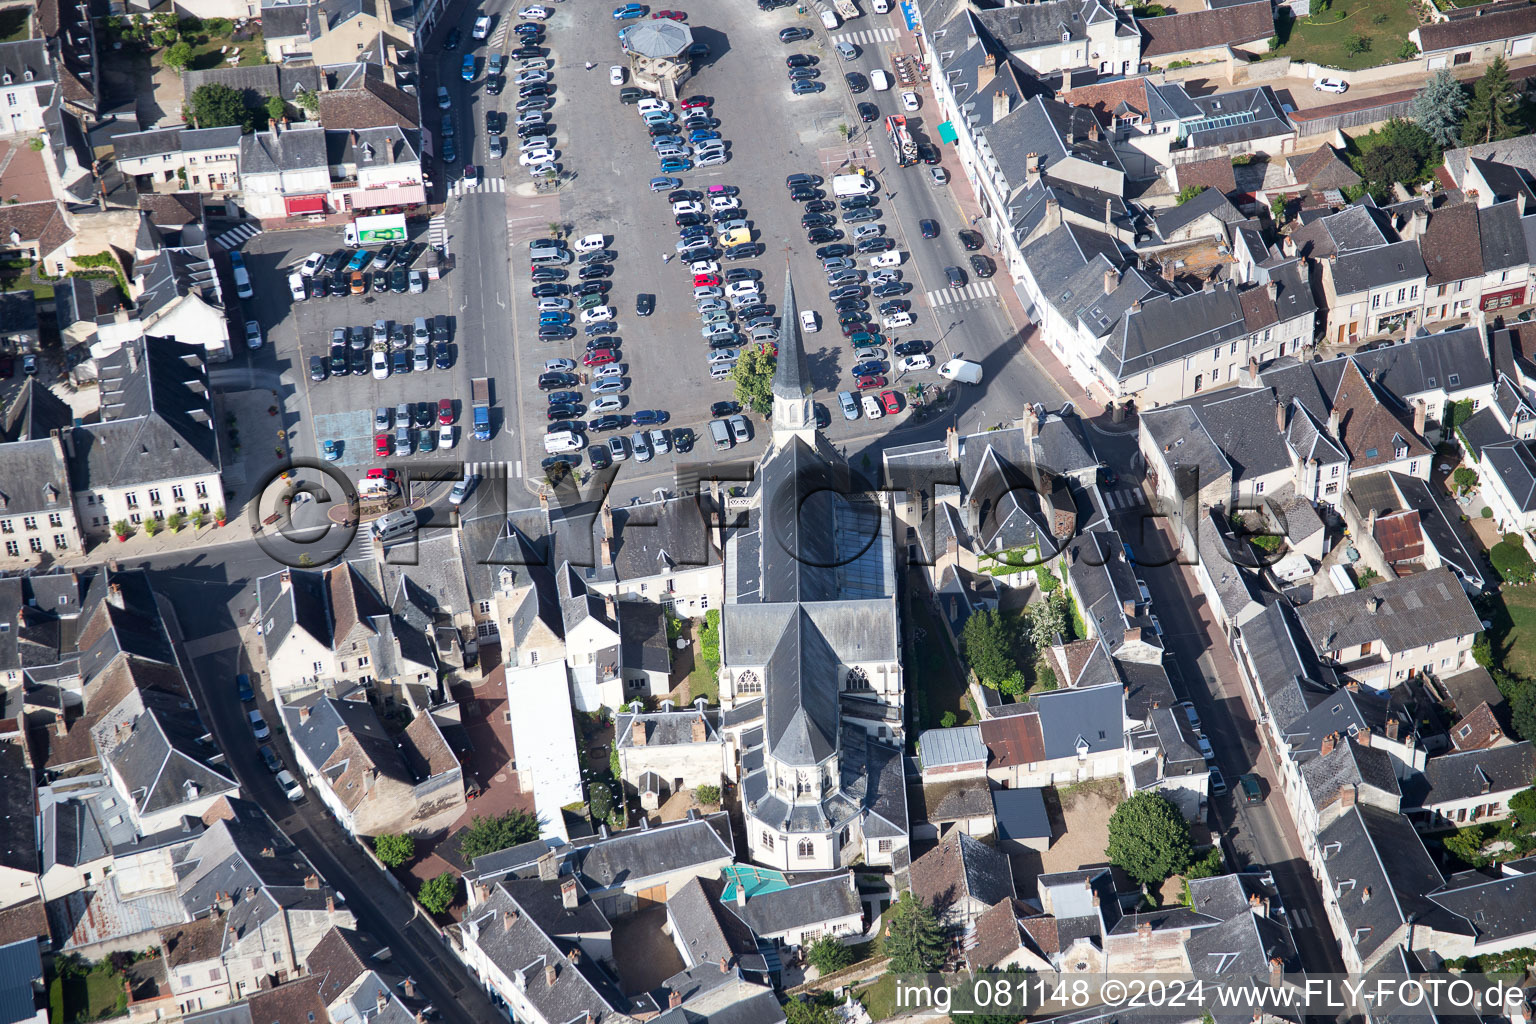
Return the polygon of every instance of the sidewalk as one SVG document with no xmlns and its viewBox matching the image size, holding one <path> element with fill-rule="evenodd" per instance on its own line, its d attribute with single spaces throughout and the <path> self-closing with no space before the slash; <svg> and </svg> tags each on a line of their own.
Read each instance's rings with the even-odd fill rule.
<svg viewBox="0 0 1536 1024">
<path fill-rule="evenodd" d="M 1021 342 L 1021 356 L 1031 361 L 1045 376 L 1049 377 L 1075 406 L 1084 420 L 1105 419 L 1108 394 L 1087 392 L 1051 353 L 1038 343 L 1038 330 L 1028 319 L 1011 277 L 1004 268 L 1000 270 L 997 292 L 1007 316 Z M 982 208 L 971 182 L 954 166 L 946 166 L 949 176 L 949 193 L 966 222 L 973 227 L 983 218 Z M 921 55 L 917 32 L 906 29 L 898 3 L 886 17 L 898 33 L 897 43 L 907 52 Z M 938 110 L 937 102 L 925 80 L 913 87 L 926 95 L 926 109 Z M 941 147 L 934 124 L 930 142 Z M 1120 424 L 1107 428 L 1117 432 Z M 933 68 L 923 65 L 930 75 Z M 999 255 L 994 248 L 992 256 Z"/>
</svg>

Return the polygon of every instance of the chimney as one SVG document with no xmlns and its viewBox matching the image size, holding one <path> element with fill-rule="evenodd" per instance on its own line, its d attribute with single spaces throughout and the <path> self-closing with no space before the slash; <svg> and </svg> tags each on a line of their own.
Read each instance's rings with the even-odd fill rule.
<svg viewBox="0 0 1536 1024">
<path fill-rule="evenodd" d="M 319 877 L 315 874 L 311 873 L 305 877 L 304 884 L 304 889 L 314 891 L 319 890 Z"/>
<path fill-rule="evenodd" d="M 1124 631 L 1123 638 L 1124 643 L 1128 644 L 1141 642 L 1142 638 L 1142 631 L 1141 627 L 1129 627 Z"/>
<path fill-rule="evenodd" d="M 1327 756 L 1332 753 L 1337 744 L 1338 738 L 1338 734 L 1335 732 L 1327 734 L 1321 741 L 1319 752 L 1319 756 Z"/>
<path fill-rule="evenodd" d="M 1005 118 L 1010 110 L 1010 100 L 1007 94 L 1002 90 L 998 90 L 993 93 L 992 102 L 992 120 L 994 124 Z"/>
<path fill-rule="evenodd" d="M 699 714 L 692 720 L 691 727 L 691 741 L 695 743 L 704 743 L 707 739 L 707 728 L 703 715 Z"/>
<path fill-rule="evenodd" d="M 675 1009 L 681 1006 L 683 999 L 681 992 L 675 989 L 670 992 L 668 1003 L 669 1009 Z"/>
<path fill-rule="evenodd" d="M 1120 280 L 1118 271 L 1113 268 L 1104 270 L 1103 287 L 1104 294 L 1112 294 L 1117 288 Z"/>
<path fill-rule="evenodd" d="M 1152 924 L 1148 921 L 1142 921 L 1137 924 L 1136 931 L 1138 938 L 1144 941 L 1150 940 L 1152 932 Z"/>
<path fill-rule="evenodd" d="M 1367 612 L 1373 615 L 1377 613 L 1381 603 L 1380 599 L 1373 596 L 1367 598 L 1365 605 Z M 1357 683 L 1350 689 L 1358 689 Z"/>
<path fill-rule="evenodd" d="M 55 733 L 58 737 L 62 738 L 67 736 L 67 726 L 65 716 L 61 713 L 56 713 L 54 720 L 54 725 Z"/>
<path fill-rule="evenodd" d="M 1330 436 L 1340 438 L 1340 414 L 1337 408 L 1333 407 L 1329 413 L 1327 423 L 1327 430 Z"/>
<path fill-rule="evenodd" d="M 1423 399 L 1419 399 L 1415 404 L 1414 410 L 1413 429 L 1415 434 L 1422 436 L 1424 432 L 1427 415 L 1427 402 Z"/>
<path fill-rule="evenodd" d="M 721 973 L 725 974 L 729 972 L 729 964 L 727 958 L 722 955 L 719 959 L 718 965 Z"/>
<path fill-rule="evenodd" d="M 1020 425 L 1026 442 L 1032 442 L 1037 432 L 1038 422 L 1032 405 L 1026 403 L 1024 407 Z"/>
<path fill-rule="evenodd" d="M 415 998 L 416 993 L 415 984 L 412 978 L 406 977 L 402 983 L 402 990 L 406 998 L 411 999 Z"/>
<path fill-rule="evenodd" d="M 567 955 L 567 958 L 570 964 L 575 965 L 579 964 L 581 957 L 581 952 L 579 947 L 573 947 Z"/>
<path fill-rule="evenodd" d="M 1371 733 L 1369 729 L 1360 729 L 1355 737 L 1356 742 L 1363 747 L 1371 747 Z"/>
<path fill-rule="evenodd" d="M 1368 903 L 1371 897 L 1371 886 L 1365 886 L 1362 891 L 1361 896 L 1361 903 L 1363 904 Z"/>
<path fill-rule="evenodd" d="M 382 990 L 376 994 L 376 1005 L 378 1010 L 382 1012 L 388 1004 L 388 996 L 386 992 Z"/>
<path fill-rule="evenodd" d="M 1071 69 L 1064 69 L 1061 74 L 1061 84 L 1059 92 L 1063 94 L 1069 91 L 1072 87 L 1073 73 Z"/>
<path fill-rule="evenodd" d="M 602 511 L 603 525 L 603 538 L 601 555 L 602 565 L 610 567 L 613 563 L 612 559 L 613 553 L 613 544 L 616 534 L 616 530 L 611 506 L 605 504 Z"/>
<path fill-rule="evenodd" d="M 747 904 L 747 896 L 744 883 L 738 879 L 736 885 L 736 903 L 738 908 L 744 908 Z"/>
<path fill-rule="evenodd" d="M 537 859 L 538 878 L 542 881 L 552 881 L 558 878 L 560 871 L 558 854 L 553 850 L 549 850 Z M 482 892 L 481 900 L 488 898 L 488 888 L 481 884 L 480 888 Z"/>
<path fill-rule="evenodd" d="M 1413 239 L 1420 239 L 1426 231 L 1429 217 L 1427 211 L 1421 208 L 1415 210 L 1411 217 L 1409 237 Z"/>
<path fill-rule="evenodd" d="M 299 720 L 301 724 L 307 723 L 310 717 L 312 709 L 312 705 L 301 705 L 299 709 Z"/>
<path fill-rule="evenodd" d="M 578 890 L 576 880 L 572 878 L 562 882 L 560 888 L 562 906 L 568 910 L 574 910 L 578 904 Z"/>
<path fill-rule="evenodd" d="M 980 92 L 994 80 L 996 72 L 996 65 L 993 59 L 987 58 L 978 66 L 976 74 L 977 78 L 976 91 Z"/>
<path fill-rule="evenodd" d="M 1134 617 L 1136 613 L 1137 600 L 1130 598 L 1125 598 L 1122 602 L 1122 608 L 1123 612 L 1126 617 Z"/>
<path fill-rule="evenodd" d="M 1279 987 L 1282 981 L 1284 966 L 1283 962 L 1278 956 L 1270 959 L 1269 963 L 1270 971 L 1270 977 L 1269 984 L 1272 989 Z"/>
<path fill-rule="evenodd" d="M 326 898 L 326 910 L 328 915 L 334 915 L 335 911 L 335 899 L 333 893 L 328 892 Z"/>
<path fill-rule="evenodd" d="M 946 456 L 950 461 L 955 462 L 959 460 L 959 437 L 957 429 L 952 426 L 946 429 L 945 437 L 946 449 Z"/>
<path fill-rule="evenodd" d="M 490 892 L 489 887 L 483 882 L 476 882 L 474 885 L 476 896 L 476 903 L 483 903 L 489 900 Z"/>
<path fill-rule="evenodd" d="M 632 721 L 631 734 L 631 741 L 633 746 L 645 746 L 647 741 L 645 724 L 642 718 L 637 714 Z"/>
<path fill-rule="evenodd" d="M 1039 177 L 1040 173 L 1038 152 L 1031 152 L 1026 155 L 1026 184 L 1031 183 Z"/>
<path fill-rule="evenodd" d="M 1048 198 L 1045 203 L 1044 230 L 1047 233 L 1054 230 L 1061 225 L 1061 213 L 1059 201 L 1054 198 Z"/>
<path fill-rule="evenodd" d="M 108 603 L 114 607 L 120 609 L 124 608 L 124 600 L 121 585 L 114 582 L 109 585 L 108 592 Z"/>
<path fill-rule="evenodd" d="M 1103 225 L 1104 229 L 1107 234 L 1112 234 L 1114 229 L 1113 222 L 1113 203 L 1112 199 L 1107 198 L 1105 202 L 1104 224 Z"/>
<path fill-rule="evenodd" d="M 1378 512 L 1374 507 L 1369 510 L 1367 524 L 1366 535 L 1374 537 L 1374 530 L 1377 522 Z"/>
<path fill-rule="evenodd" d="M 1356 805 L 1357 791 L 1355 785 L 1351 784 L 1342 787 L 1339 794 L 1339 804 L 1342 809 L 1347 809 Z"/>
<path fill-rule="evenodd" d="M 557 967 L 553 962 L 545 964 L 545 979 L 547 987 L 553 987 L 558 976 Z"/>
<path fill-rule="evenodd" d="M 1268 302 L 1272 304 L 1277 303 L 1278 291 L 1278 286 L 1276 282 L 1270 281 L 1265 286 L 1265 291 Z"/>
<path fill-rule="evenodd" d="M 504 932 L 510 931 L 518 916 L 516 910 L 508 910 L 502 912 L 502 924 Z"/>
<path fill-rule="evenodd" d="M 1388 740 L 1396 741 L 1399 736 L 1399 721 L 1395 716 L 1391 716 L 1386 720 L 1385 727 L 1385 735 Z"/>
</svg>

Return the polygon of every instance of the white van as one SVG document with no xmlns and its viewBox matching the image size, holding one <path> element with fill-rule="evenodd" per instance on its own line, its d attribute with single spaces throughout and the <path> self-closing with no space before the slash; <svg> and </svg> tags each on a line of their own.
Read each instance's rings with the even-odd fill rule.
<svg viewBox="0 0 1536 1024">
<path fill-rule="evenodd" d="M 874 179 L 866 175 L 860 174 L 833 175 L 832 182 L 834 197 L 841 198 L 870 194 L 878 190 L 878 186 Z"/>
<path fill-rule="evenodd" d="M 391 540 L 414 532 L 417 527 L 416 513 L 409 509 L 400 509 L 388 513 L 373 522 L 371 528 L 374 539 L 382 543 L 386 543 Z"/>
<path fill-rule="evenodd" d="M 875 13 L 880 14 L 885 14 L 889 12 L 890 8 L 889 0 L 872 0 L 872 8 Z"/>
<path fill-rule="evenodd" d="M 869 78 L 872 88 L 877 91 L 885 91 L 890 89 L 892 84 L 890 77 L 883 69 L 877 68 L 869 71 Z"/>
<path fill-rule="evenodd" d="M 397 493 L 397 486 L 394 481 L 382 478 L 366 478 L 357 482 L 357 489 L 360 496 L 365 497 L 392 496 Z"/>
<path fill-rule="evenodd" d="M 571 431 L 555 431 L 546 434 L 544 438 L 544 446 L 547 453 L 552 454 L 568 453 L 580 451 L 584 446 L 584 441 L 581 436 Z"/>
<path fill-rule="evenodd" d="M 898 312 L 885 317 L 882 323 L 884 329 L 888 331 L 900 328 L 911 326 L 914 322 L 914 318 L 910 312 Z"/>
<path fill-rule="evenodd" d="M 947 379 L 954 380 L 974 386 L 982 381 L 983 369 L 979 363 L 958 358 L 954 358 L 944 363 L 939 369 L 939 374 Z"/>
<path fill-rule="evenodd" d="M 547 245 L 535 246 L 530 249 L 530 263 L 535 266 L 559 264 L 563 265 L 568 264 L 572 261 L 573 257 L 569 251 L 559 247 Z"/>
<path fill-rule="evenodd" d="M 838 28 L 840 23 L 837 14 L 830 10 L 822 10 L 820 13 L 820 19 L 825 28 L 830 31 Z"/>
<path fill-rule="evenodd" d="M 867 419 L 874 420 L 883 417 L 883 410 L 876 396 L 872 394 L 866 393 L 861 396 L 861 402 L 864 414 Z"/>
<path fill-rule="evenodd" d="M 724 419 L 715 419 L 710 421 L 710 431 L 716 450 L 723 450 L 731 448 L 734 442 L 728 425 Z"/>
</svg>

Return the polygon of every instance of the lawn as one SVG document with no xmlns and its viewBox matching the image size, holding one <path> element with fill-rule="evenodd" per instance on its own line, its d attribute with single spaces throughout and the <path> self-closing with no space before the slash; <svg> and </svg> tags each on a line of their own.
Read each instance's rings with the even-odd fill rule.
<svg viewBox="0 0 1536 1024">
<path fill-rule="evenodd" d="M 1503 653 L 1503 664 L 1510 673 L 1525 678 L 1536 678 L 1536 587 L 1504 587 L 1490 597 L 1483 609 L 1492 625 L 1489 632 L 1494 648 Z"/>
<path fill-rule="evenodd" d="M 85 974 L 64 978 L 54 977 L 50 987 L 62 987 L 63 1024 L 100 1020 L 126 1013 L 126 997 L 122 976 L 112 972 L 107 964 L 99 964 Z M 50 1003 L 56 1002 L 51 994 Z"/>
<path fill-rule="evenodd" d="M 913 687 L 916 712 L 916 728 L 913 735 L 925 729 L 939 727 L 945 712 L 954 712 L 958 724 L 967 724 L 971 717 L 966 702 L 966 681 L 956 673 L 956 662 L 947 634 L 923 602 L 913 602 L 913 636 L 922 636 L 906 647 L 907 677 Z"/>
<path fill-rule="evenodd" d="M 1399 59 L 1398 51 L 1409 32 L 1419 25 L 1417 5 L 1406 0 L 1334 0 L 1332 6 L 1316 16 L 1276 24 L 1281 44 L 1279 55 L 1346 70 L 1355 70 L 1390 63 Z M 1358 37 L 1369 39 L 1369 50 L 1351 53 L 1351 43 Z"/>
<path fill-rule="evenodd" d="M 207 70 L 219 67 L 259 65 L 264 62 L 265 56 L 264 40 L 259 32 L 252 37 L 234 42 L 227 36 L 210 36 L 204 33 L 198 33 L 192 37 L 193 56 L 187 70 Z M 228 64 L 227 59 L 231 52 L 239 52 L 240 58 L 237 64 Z M 223 47 L 229 47 L 229 52 L 220 52 Z"/>
<path fill-rule="evenodd" d="M 896 998 L 896 975 L 887 973 L 870 986 L 855 992 L 855 998 L 862 1003 L 873 1021 L 886 1020 L 897 1015 Z"/>
<path fill-rule="evenodd" d="M 15 7 L 0 12 L 0 42 L 14 42 L 28 38 L 30 33 L 30 7 Z"/>
<path fill-rule="evenodd" d="M 34 281 L 31 272 L 34 264 L 29 260 L 0 260 L 0 291 L 8 291 L 30 290 L 34 292 L 34 298 L 39 301 L 51 299 L 55 296 L 52 283 Z"/>
</svg>

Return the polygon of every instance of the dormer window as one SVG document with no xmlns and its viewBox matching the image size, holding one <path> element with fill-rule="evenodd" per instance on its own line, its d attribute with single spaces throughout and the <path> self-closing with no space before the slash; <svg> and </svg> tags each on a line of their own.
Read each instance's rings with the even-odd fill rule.
<svg viewBox="0 0 1536 1024">
<path fill-rule="evenodd" d="M 8 85 L 13 83 L 13 76 L 8 70 L 0 76 L 0 84 Z"/>
<path fill-rule="evenodd" d="M 23 75 L 25 81 L 32 81 L 34 78 L 34 72 L 29 68 L 24 71 L 24 77 Z"/>
</svg>

